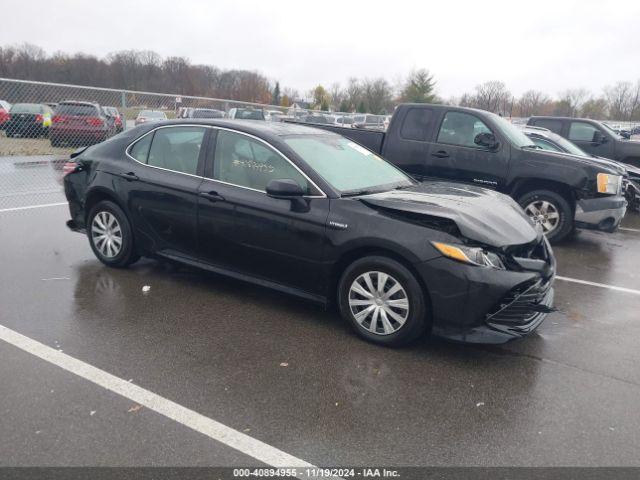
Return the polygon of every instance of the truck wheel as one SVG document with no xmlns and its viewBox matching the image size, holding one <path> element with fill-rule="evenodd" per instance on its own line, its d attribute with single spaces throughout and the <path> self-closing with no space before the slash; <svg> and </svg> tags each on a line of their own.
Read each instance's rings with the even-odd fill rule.
<svg viewBox="0 0 640 480">
<path fill-rule="evenodd" d="M 394 346 L 402 345 L 418 338 L 426 331 L 428 324 L 425 293 L 412 273 L 399 262 L 384 256 L 369 256 L 357 260 L 345 269 L 340 280 L 337 293 L 340 312 L 342 316 L 362 338 L 381 345 Z"/>
<path fill-rule="evenodd" d="M 556 243 L 567 237 L 574 230 L 573 217 L 573 211 L 570 205 L 564 197 L 554 191 L 546 190 L 536 190 L 526 193 L 517 200 L 522 207 L 527 215 L 542 226 L 543 231 L 551 243 Z"/>
</svg>

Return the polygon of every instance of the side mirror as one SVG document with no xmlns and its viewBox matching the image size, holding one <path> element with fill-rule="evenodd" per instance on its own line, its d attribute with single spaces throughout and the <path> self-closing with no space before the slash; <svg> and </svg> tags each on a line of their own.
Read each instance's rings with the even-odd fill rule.
<svg viewBox="0 0 640 480">
<path fill-rule="evenodd" d="M 266 188 L 267 195 L 276 198 L 290 199 L 303 196 L 304 192 L 298 183 L 291 179 L 274 179 L 269 182 Z"/>
<path fill-rule="evenodd" d="M 597 131 L 594 131 L 592 142 L 596 144 L 601 144 L 606 143 L 607 139 L 599 130 L 595 130 Z"/>
<path fill-rule="evenodd" d="M 474 139 L 474 143 L 479 146 L 484 147 L 490 149 L 494 149 L 498 147 L 498 143 L 495 137 L 492 133 L 484 132 L 476 135 Z"/>
<path fill-rule="evenodd" d="M 280 199 L 287 199 L 291 200 L 291 207 L 292 211 L 301 212 L 309 212 L 309 204 L 308 200 L 304 198 L 305 193 L 300 185 L 292 179 L 274 179 L 269 182 L 266 187 L 266 192 L 269 197 Z"/>
<path fill-rule="evenodd" d="M 620 134 L 623 138 L 628 139 L 632 138 L 630 132 L 626 131 L 621 131 Z"/>
</svg>

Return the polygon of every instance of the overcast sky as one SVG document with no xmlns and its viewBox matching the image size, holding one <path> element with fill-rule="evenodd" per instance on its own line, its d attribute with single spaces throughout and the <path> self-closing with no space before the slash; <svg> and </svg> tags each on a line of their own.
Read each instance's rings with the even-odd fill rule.
<svg viewBox="0 0 640 480">
<path fill-rule="evenodd" d="M 532 88 L 555 94 L 567 88 L 582 87 L 598 92 L 606 85 L 622 80 L 640 80 L 640 0 L 620 0 L 615 2 L 554 0 L 518 1 L 445 1 L 275 0 L 243 1 L 209 0 L 146 0 L 142 1 L 30 0 L 12 3 L 3 13 L 0 46 L 28 42 L 42 46 L 48 53 L 81 51 L 101 56 L 119 49 L 151 49 L 164 56 L 176 55 L 189 57 L 193 63 L 211 64 L 219 67 L 258 70 L 272 79 L 305 92 L 317 84 L 345 83 L 349 77 L 384 77 L 393 83 L 414 68 L 428 68 L 436 76 L 438 93 L 445 98 L 472 90 L 476 84 L 489 80 L 502 80 L 515 95 Z"/>
</svg>

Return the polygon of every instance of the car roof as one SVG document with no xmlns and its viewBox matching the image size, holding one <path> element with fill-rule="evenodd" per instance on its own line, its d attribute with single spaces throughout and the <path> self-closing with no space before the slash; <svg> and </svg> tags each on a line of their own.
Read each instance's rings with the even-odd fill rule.
<svg viewBox="0 0 640 480">
<path fill-rule="evenodd" d="M 197 124 L 214 126 L 231 129 L 246 133 L 265 139 L 281 137 L 291 135 L 336 135 L 331 132 L 294 123 L 282 122 L 267 122 L 252 120 L 228 119 L 178 119 L 154 124 L 154 128 L 164 125 Z"/>
</svg>

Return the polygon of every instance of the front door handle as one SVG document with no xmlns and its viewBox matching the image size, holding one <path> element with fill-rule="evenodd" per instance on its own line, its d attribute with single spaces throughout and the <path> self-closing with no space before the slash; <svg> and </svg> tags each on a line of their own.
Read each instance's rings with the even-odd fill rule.
<svg viewBox="0 0 640 480">
<path fill-rule="evenodd" d="M 199 193 L 200 197 L 206 198 L 207 199 L 212 202 L 223 201 L 225 200 L 223 196 L 219 195 L 218 193 L 214 191 L 209 191 L 211 192 L 201 192 Z"/>
<path fill-rule="evenodd" d="M 128 172 L 124 173 L 118 173 L 117 175 L 124 179 L 128 181 L 135 181 L 139 180 L 139 178 L 135 173 L 131 172 Z"/>
<path fill-rule="evenodd" d="M 450 156 L 447 152 L 443 150 L 440 150 L 433 153 L 432 152 L 432 156 L 439 158 L 447 158 Z"/>
</svg>

